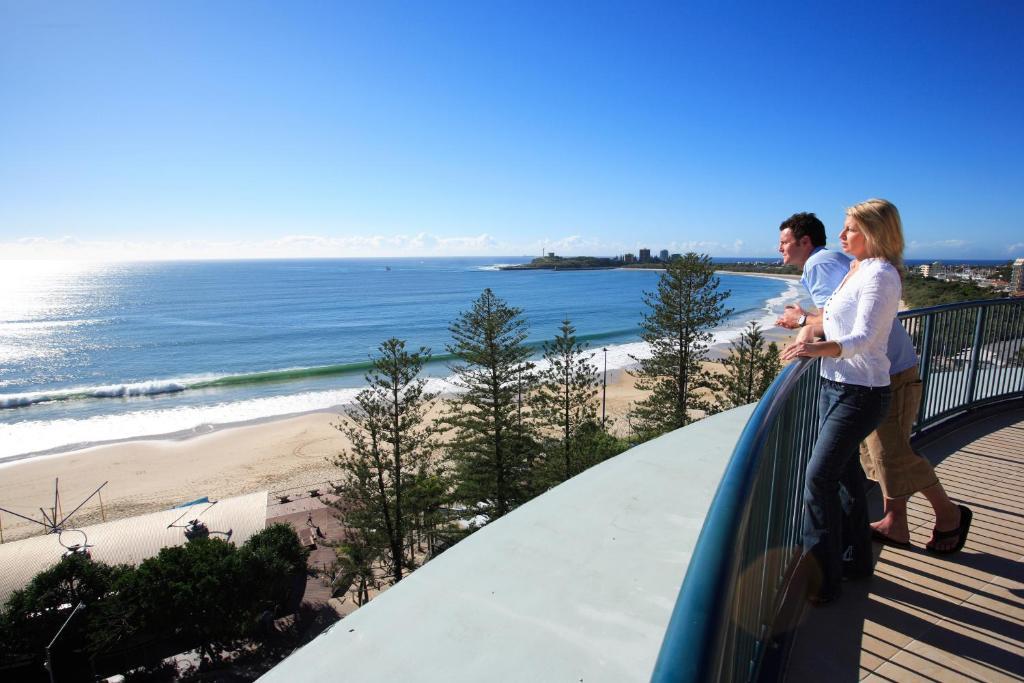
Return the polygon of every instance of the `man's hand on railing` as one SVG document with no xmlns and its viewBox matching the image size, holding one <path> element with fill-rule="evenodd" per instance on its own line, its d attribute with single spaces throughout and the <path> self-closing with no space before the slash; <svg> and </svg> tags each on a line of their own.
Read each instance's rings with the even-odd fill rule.
<svg viewBox="0 0 1024 683">
<path fill-rule="evenodd" d="M 800 318 L 807 315 L 799 304 L 787 304 L 782 314 L 776 321 L 776 325 L 782 327 L 789 329 L 801 329 Z"/>
</svg>

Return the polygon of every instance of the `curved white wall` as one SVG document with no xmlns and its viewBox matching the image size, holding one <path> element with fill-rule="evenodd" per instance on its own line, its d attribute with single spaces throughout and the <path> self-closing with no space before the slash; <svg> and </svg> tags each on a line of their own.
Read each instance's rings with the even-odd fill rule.
<svg viewBox="0 0 1024 683">
<path fill-rule="evenodd" d="M 268 683 L 321 680 L 402 683 L 410 681 L 516 681 L 617 682 L 649 680 L 669 617 L 708 508 L 737 439 L 754 407 L 750 405 L 711 417 L 634 448 L 575 477 L 479 531 L 423 567 L 283 661 L 260 680 Z"/>
</svg>

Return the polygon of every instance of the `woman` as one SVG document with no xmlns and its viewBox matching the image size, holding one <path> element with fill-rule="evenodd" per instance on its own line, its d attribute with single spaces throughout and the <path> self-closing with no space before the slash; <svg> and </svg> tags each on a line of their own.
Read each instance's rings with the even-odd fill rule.
<svg viewBox="0 0 1024 683">
<path fill-rule="evenodd" d="M 819 434 L 812 451 L 805 478 L 802 532 L 804 553 L 814 560 L 820 573 L 812 578 L 809 599 L 816 604 L 828 603 L 840 596 L 843 573 L 843 554 L 848 544 L 852 549 L 851 571 L 857 575 L 869 575 L 872 570 L 871 536 L 865 499 L 866 480 L 858 457 L 860 441 L 877 428 L 888 411 L 891 401 L 887 344 L 902 292 L 899 270 L 904 244 L 899 214 L 895 206 L 885 200 L 871 199 L 848 209 L 840 240 L 843 250 L 854 258 L 849 273 L 824 306 L 822 324 L 825 341 L 798 340 L 784 350 L 782 358 L 822 357 L 819 405 Z M 840 488 L 847 499 L 841 503 Z M 847 538 L 842 538 L 845 520 Z"/>
</svg>

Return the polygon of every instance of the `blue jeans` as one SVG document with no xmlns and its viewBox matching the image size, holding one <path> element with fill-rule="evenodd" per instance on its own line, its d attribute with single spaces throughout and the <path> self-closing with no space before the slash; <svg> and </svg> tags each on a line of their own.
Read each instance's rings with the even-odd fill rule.
<svg viewBox="0 0 1024 683">
<path fill-rule="evenodd" d="M 821 581 L 817 586 L 812 580 L 812 591 L 826 597 L 838 594 L 843 576 L 843 555 L 848 554 L 847 570 L 864 576 L 872 571 L 873 557 L 868 514 L 865 497 L 866 479 L 858 458 L 860 442 L 879 425 L 887 413 L 891 399 L 890 387 L 866 387 L 836 382 L 822 378 L 819 399 L 819 433 L 808 463 L 805 480 L 802 532 L 804 554 L 812 557 L 820 571 Z"/>
</svg>

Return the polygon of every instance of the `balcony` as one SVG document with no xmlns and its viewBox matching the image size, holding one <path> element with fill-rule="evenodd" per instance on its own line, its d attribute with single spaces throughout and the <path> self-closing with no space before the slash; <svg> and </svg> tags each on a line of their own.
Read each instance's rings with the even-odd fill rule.
<svg viewBox="0 0 1024 683">
<path fill-rule="evenodd" d="M 933 521 L 930 507 L 918 497 L 910 500 L 911 533 L 914 549 L 881 548 L 872 581 L 847 585 L 841 603 L 806 611 L 798 630 L 787 673 L 787 680 L 874 681 L 1019 681 L 1024 673 L 1024 493 L 1019 486 L 1024 479 L 1024 407 L 980 417 L 920 449 L 934 462 L 943 485 L 953 499 L 966 502 L 975 513 L 970 536 L 962 553 L 941 558 L 924 552 Z"/>
<path fill-rule="evenodd" d="M 802 470 L 815 436 L 816 364 L 804 362 L 788 366 L 759 404 L 719 414 L 639 446 L 560 485 L 463 541 L 292 655 L 261 679 L 269 682 L 341 678 L 362 681 L 564 681 L 855 680 L 867 677 L 889 680 L 995 680 L 1024 672 L 1020 634 L 1024 615 L 1022 496 L 1017 490 L 1024 468 L 1024 370 L 1018 356 L 1024 333 L 1024 301 L 995 301 L 939 307 L 904 314 L 920 355 L 926 395 L 916 429 L 926 455 L 941 461 L 937 471 L 952 496 L 974 508 L 975 520 L 966 550 L 942 560 L 919 551 L 882 550 L 874 579 L 849 589 L 842 601 L 818 610 L 805 609 L 798 541 Z M 928 536 L 930 517 L 915 508 L 914 542 L 920 550 Z"/>
</svg>

